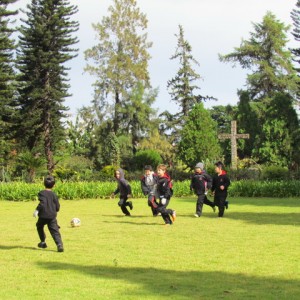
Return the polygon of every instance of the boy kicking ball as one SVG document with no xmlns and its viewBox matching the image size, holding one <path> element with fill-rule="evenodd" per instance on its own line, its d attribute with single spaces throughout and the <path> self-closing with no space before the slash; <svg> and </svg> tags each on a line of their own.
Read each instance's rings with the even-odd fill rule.
<svg viewBox="0 0 300 300">
<path fill-rule="evenodd" d="M 47 176 L 44 180 L 45 189 L 39 192 L 38 195 L 39 204 L 33 214 L 33 218 L 38 216 L 38 220 L 36 224 L 37 231 L 40 239 L 40 243 L 38 245 L 39 248 L 47 248 L 47 245 L 45 241 L 46 237 L 44 230 L 44 226 L 47 225 L 51 235 L 57 246 L 57 252 L 63 252 L 64 250 L 60 232 L 59 233 L 59 228 L 56 217 L 58 212 L 60 208 L 60 204 L 57 196 L 52 190 L 55 184 L 55 180 L 53 176 Z"/>
</svg>

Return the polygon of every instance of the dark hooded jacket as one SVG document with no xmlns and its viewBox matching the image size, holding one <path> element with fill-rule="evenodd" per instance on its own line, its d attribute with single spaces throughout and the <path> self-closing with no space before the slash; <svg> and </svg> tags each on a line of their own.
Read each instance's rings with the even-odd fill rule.
<svg viewBox="0 0 300 300">
<path fill-rule="evenodd" d="M 127 197 L 130 193 L 131 195 L 131 187 L 129 183 L 125 180 L 124 176 L 124 172 L 121 168 L 117 170 L 120 174 L 120 178 L 119 179 L 115 177 L 118 182 L 118 186 L 117 188 L 114 192 L 114 194 L 116 194 L 120 193 L 120 196 L 121 198 L 125 196 Z"/>
<path fill-rule="evenodd" d="M 39 214 L 38 214 L 40 218 L 48 219 L 52 219 L 56 218 L 57 214 L 58 210 L 59 212 L 60 206 L 59 201 L 57 196 L 53 191 L 49 190 L 43 190 L 38 193 L 38 197 L 39 203 L 36 209 L 37 210 L 39 211 Z"/>
<path fill-rule="evenodd" d="M 192 176 L 190 185 L 190 189 L 194 191 L 194 193 L 198 195 L 202 195 L 205 194 L 206 190 L 211 188 L 212 186 L 212 177 L 207 173 L 203 170 L 201 173 L 195 172 Z"/>
<path fill-rule="evenodd" d="M 168 174 L 164 174 L 164 176 L 158 178 L 158 182 L 157 189 L 159 196 L 159 198 L 163 198 L 170 199 L 173 194 L 172 184 L 170 176 Z"/>
<path fill-rule="evenodd" d="M 219 175 L 220 174 L 216 174 L 213 178 L 212 189 L 211 189 L 218 197 L 218 195 L 227 196 L 227 190 L 230 184 L 230 180 L 228 176 L 227 175 L 226 171 L 222 170 L 222 173 Z M 224 186 L 225 187 L 223 191 L 222 189 L 221 191 L 220 186 Z"/>
</svg>

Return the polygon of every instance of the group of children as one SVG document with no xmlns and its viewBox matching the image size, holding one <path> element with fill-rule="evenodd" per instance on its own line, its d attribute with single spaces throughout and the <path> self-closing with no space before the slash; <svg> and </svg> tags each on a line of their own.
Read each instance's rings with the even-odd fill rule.
<svg viewBox="0 0 300 300">
<path fill-rule="evenodd" d="M 196 210 L 195 217 L 200 217 L 202 213 L 203 204 L 206 204 L 212 207 L 214 212 L 218 206 L 218 216 L 223 218 L 225 207 L 228 208 L 227 191 L 230 184 L 230 180 L 224 169 L 224 165 L 220 161 L 215 164 L 215 176 L 211 177 L 204 169 L 204 163 L 197 163 L 194 169 L 194 173 L 191 179 L 190 189 L 197 195 Z M 144 169 L 144 174 L 141 180 L 141 188 L 144 195 L 148 197 L 148 205 L 151 208 L 153 216 L 161 215 L 166 225 L 172 225 L 176 218 L 176 214 L 175 210 L 169 209 L 167 207 L 173 194 L 171 179 L 167 172 L 167 167 L 162 164 L 157 167 L 157 173 L 155 173 L 150 165 L 146 165 Z M 113 196 L 120 192 L 120 198 L 119 205 L 126 216 L 131 216 L 125 206 L 129 206 L 131 210 L 133 206 L 131 201 L 127 201 L 129 195 L 131 195 L 131 188 L 128 182 L 125 180 L 123 170 L 121 168 L 115 172 L 115 177 L 118 182 L 118 186 L 116 190 L 112 195 Z M 207 198 L 207 194 L 210 189 L 214 197 L 214 203 Z"/>
<path fill-rule="evenodd" d="M 212 177 L 205 171 L 203 163 L 197 163 L 194 169 L 194 173 L 191 179 L 190 189 L 197 195 L 196 210 L 195 217 L 200 217 L 202 214 L 203 203 L 211 206 L 214 212 L 218 206 L 218 216 L 223 217 L 225 208 L 228 208 L 227 191 L 230 184 L 230 180 L 225 171 L 222 162 L 218 161 L 215 165 L 216 174 Z M 167 207 L 173 194 L 172 183 L 171 179 L 167 172 L 167 167 L 163 163 L 157 166 L 156 174 L 150 165 L 146 165 L 144 169 L 144 174 L 141 180 L 141 188 L 144 195 L 147 196 L 148 206 L 150 206 L 153 216 L 161 215 L 165 225 L 172 225 L 176 219 L 176 211 Z M 55 184 L 54 176 L 47 176 L 44 181 L 45 189 L 38 194 L 39 203 L 32 216 L 39 218 L 36 224 L 38 234 L 40 239 L 39 248 L 48 248 L 45 241 L 46 237 L 43 226 L 47 225 L 51 235 L 57 246 L 58 253 L 64 251 L 62 240 L 59 230 L 59 226 L 56 219 L 60 206 L 57 195 L 52 190 Z M 113 197 L 119 193 L 119 199 L 118 204 L 126 217 L 131 215 L 127 207 L 131 210 L 134 208 L 132 202 L 127 199 L 132 196 L 131 187 L 125 178 L 123 169 L 117 169 L 114 175 L 118 183 L 117 188 L 111 195 Z M 214 203 L 207 198 L 207 194 L 210 189 L 214 197 Z"/>
<path fill-rule="evenodd" d="M 166 225 L 172 225 L 176 218 L 176 210 L 168 209 L 167 207 L 170 201 L 170 199 L 173 193 L 171 179 L 167 173 L 167 167 L 161 163 L 157 168 L 157 174 L 153 172 L 152 167 L 148 165 L 144 167 L 145 173 L 141 180 L 141 187 L 144 194 L 148 196 L 148 204 L 151 208 L 153 216 L 161 215 Z M 130 184 L 126 181 L 124 177 L 124 173 L 122 169 L 118 169 L 115 173 L 115 177 L 118 183 L 117 189 L 113 192 L 112 197 L 119 193 L 119 200 L 118 204 L 125 216 L 130 216 L 130 212 L 126 208 L 128 205 L 132 211 L 133 206 L 131 201 L 127 201 L 129 196 L 131 196 L 131 189 Z"/>
</svg>

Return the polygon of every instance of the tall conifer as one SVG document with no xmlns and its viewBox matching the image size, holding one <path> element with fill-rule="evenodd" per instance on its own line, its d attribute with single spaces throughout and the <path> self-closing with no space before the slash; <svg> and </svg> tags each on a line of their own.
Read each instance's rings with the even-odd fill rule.
<svg viewBox="0 0 300 300">
<path fill-rule="evenodd" d="M 20 73 L 21 86 L 20 91 L 20 118 L 19 137 L 23 142 L 25 147 L 31 151 L 38 152 L 44 150 L 47 163 L 47 170 L 51 174 L 55 165 L 53 157 L 57 144 L 63 137 L 63 132 L 62 119 L 65 115 L 67 109 L 64 105 L 64 100 L 69 95 L 68 90 L 69 86 L 67 76 L 67 71 L 66 62 L 75 57 L 77 50 L 71 47 L 77 42 L 77 38 L 73 35 L 78 29 L 78 21 L 72 21 L 73 15 L 77 13 L 77 6 L 70 4 L 70 1 L 64 0 L 32 0 L 31 4 L 27 5 L 26 18 L 20 28 L 18 55 L 18 66 Z"/>
<path fill-rule="evenodd" d="M 13 22 L 12 17 L 16 15 L 17 11 L 13 10 L 9 10 L 9 5 L 15 3 L 17 0 L 0 0 L 0 150 L 1 160 L 5 159 L 10 150 L 9 141 L 11 140 L 13 131 L 12 126 L 14 124 L 16 92 L 16 77 L 13 64 L 14 60 L 15 43 L 11 36 L 14 31 L 11 23 Z"/>
</svg>

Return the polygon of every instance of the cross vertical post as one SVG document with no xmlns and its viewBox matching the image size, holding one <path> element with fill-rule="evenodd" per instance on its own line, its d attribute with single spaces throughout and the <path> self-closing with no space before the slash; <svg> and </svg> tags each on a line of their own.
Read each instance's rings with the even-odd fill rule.
<svg viewBox="0 0 300 300">
<path fill-rule="evenodd" d="M 221 140 L 230 139 L 231 141 L 231 168 L 235 170 L 237 169 L 237 157 L 238 159 L 237 152 L 237 139 L 243 138 L 244 139 L 249 139 L 250 135 L 248 134 L 237 134 L 237 125 L 235 120 L 231 121 L 231 133 L 229 134 L 219 134 L 218 137 Z"/>
</svg>

